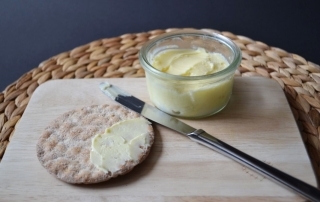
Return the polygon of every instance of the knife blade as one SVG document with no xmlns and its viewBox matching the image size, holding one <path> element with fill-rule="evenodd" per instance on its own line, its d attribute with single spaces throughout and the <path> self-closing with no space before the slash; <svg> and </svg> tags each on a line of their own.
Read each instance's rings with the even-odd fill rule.
<svg viewBox="0 0 320 202">
<path fill-rule="evenodd" d="M 113 100 L 134 111 L 140 114 L 146 118 L 152 121 L 160 124 L 188 137 L 192 140 L 218 152 L 259 173 L 275 181 L 302 196 L 312 201 L 320 201 L 320 190 L 302 181 L 279 170 L 249 155 L 210 135 L 201 129 L 197 129 L 162 111 L 154 107 L 131 95 L 118 87 L 106 82 L 102 82 L 99 86 L 102 92 Z"/>
</svg>

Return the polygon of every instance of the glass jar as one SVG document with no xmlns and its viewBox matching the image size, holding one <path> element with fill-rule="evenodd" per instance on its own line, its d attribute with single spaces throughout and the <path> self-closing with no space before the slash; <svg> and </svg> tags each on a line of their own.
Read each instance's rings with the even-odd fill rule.
<svg viewBox="0 0 320 202">
<path fill-rule="evenodd" d="M 152 39 L 143 46 L 139 53 L 139 60 L 145 71 L 148 91 L 150 99 L 156 107 L 165 112 L 174 116 L 185 118 L 199 118 L 212 115 L 222 110 L 227 105 L 232 93 L 234 74 L 241 61 L 241 51 L 235 43 L 228 38 L 220 34 L 203 31 L 176 31 L 161 35 Z M 201 76 L 183 76 L 168 74 L 157 69 L 152 66 L 153 59 L 161 52 L 170 49 L 197 49 L 202 48 L 209 52 L 220 53 L 225 57 L 229 64 L 226 68 L 218 72 Z"/>
</svg>

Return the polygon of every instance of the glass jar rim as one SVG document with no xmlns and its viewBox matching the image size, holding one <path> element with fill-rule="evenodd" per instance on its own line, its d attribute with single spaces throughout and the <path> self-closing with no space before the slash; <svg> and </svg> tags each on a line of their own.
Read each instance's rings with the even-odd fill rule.
<svg viewBox="0 0 320 202">
<path fill-rule="evenodd" d="M 152 39 L 142 46 L 141 50 L 139 52 L 139 60 L 142 66 L 145 70 L 157 75 L 162 76 L 175 80 L 201 80 L 208 79 L 225 75 L 235 70 L 240 64 L 242 58 L 242 54 L 240 48 L 230 39 L 218 33 L 199 30 L 183 30 L 181 31 L 173 31 L 168 33 L 162 34 Z M 234 53 L 234 59 L 230 62 L 229 66 L 222 70 L 211 74 L 198 76 L 184 76 L 169 74 L 161 71 L 153 67 L 151 63 L 148 61 L 147 56 L 148 51 L 153 47 L 160 41 L 163 41 L 167 39 L 173 38 L 180 36 L 188 36 L 207 37 L 224 44 L 226 46 Z"/>
</svg>

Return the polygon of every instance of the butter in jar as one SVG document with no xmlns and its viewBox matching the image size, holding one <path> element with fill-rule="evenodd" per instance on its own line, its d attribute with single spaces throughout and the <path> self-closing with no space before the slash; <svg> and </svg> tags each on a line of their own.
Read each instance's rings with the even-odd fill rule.
<svg viewBox="0 0 320 202">
<path fill-rule="evenodd" d="M 181 32 L 169 33 L 156 38 L 152 40 L 141 49 L 139 56 L 140 61 L 146 73 L 146 78 L 149 95 L 151 100 L 157 108 L 169 114 L 180 117 L 187 118 L 196 118 L 205 117 L 216 113 L 223 109 L 227 104 L 232 93 L 233 81 L 234 73 L 241 60 L 241 53 L 239 49 L 230 39 L 218 34 L 199 31 L 183 31 Z"/>
<path fill-rule="evenodd" d="M 225 59 L 223 55 L 219 53 L 214 53 L 206 52 L 202 47 L 197 49 L 172 49 L 166 50 L 160 53 L 155 56 L 152 62 L 152 66 L 157 69 L 163 72 L 170 74 L 184 76 L 198 76 L 211 74 L 222 70 L 228 66 L 229 62 Z"/>
</svg>

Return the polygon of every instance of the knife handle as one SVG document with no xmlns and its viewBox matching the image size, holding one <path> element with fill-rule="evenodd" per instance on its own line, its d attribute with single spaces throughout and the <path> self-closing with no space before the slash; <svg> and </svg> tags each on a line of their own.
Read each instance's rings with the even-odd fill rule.
<svg viewBox="0 0 320 202">
<path fill-rule="evenodd" d="M 320 201 L 320 190 L 308 184 L 273 167 L 235 148 L 212 136 L 207 133 L 201 129 L 199 129 L 187 135 L 192 140 L 196 142 L 206 146 L 214 150 L 231 158 L 247 167 L 259 172 L 267 177 L 271 178 L 284 185 L 301 195 L 308 199 L 312 201 Z"/>
</svg>

